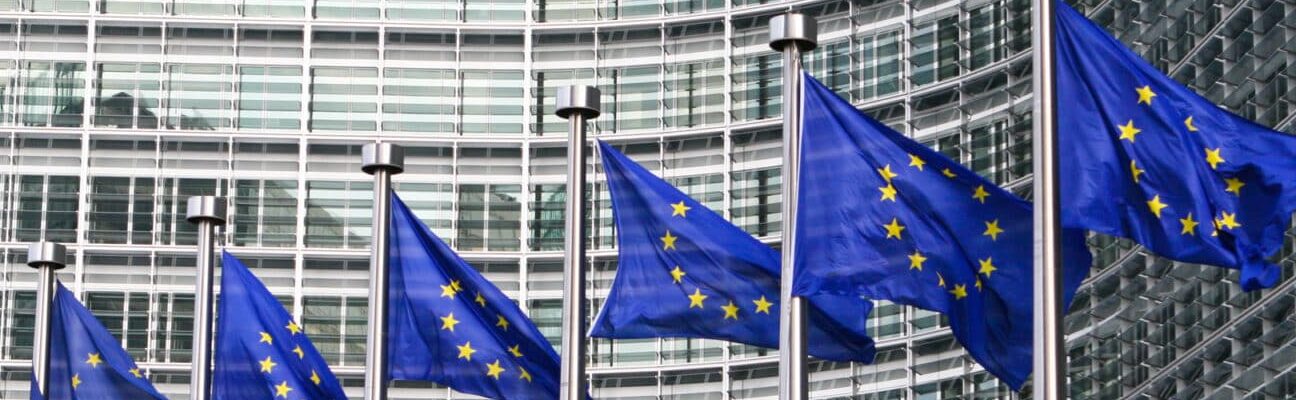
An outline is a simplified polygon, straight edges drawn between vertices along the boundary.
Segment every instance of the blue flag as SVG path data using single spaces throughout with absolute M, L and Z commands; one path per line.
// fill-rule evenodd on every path
M 796 241 L 797 251 L 794 293 L 805 296 L 831 292 L 887 300 L 943 313 L 949 318 L 952 332 L 977 363 L 1016 390 L 1022 386 L 1032 369 L 1033 206 L 954 162 L 863 114 L 807 74 L 805 78 L 804 126 Z M 1066 234 L 1064 284 L 1067 303 L 1091 266 L 1082 230 Z
M 1056 19 L 1056 50 L 1062 213 L 1063 225 L 1131 239 L 1158 255 L 1179 261 L 1240 269 L 1242 287 L 1247 290 L 1274 286 L 1281 269 L 1265 259 L 1280 250 L 1290 217 L 1296 206 L 1296 137 L 1277 132 L 1229 113 L 1160 72 L 1072 8 L 1058 0 Z
M 165 399 L 142 373 L 128 353 L 122 348 L 120 340 L 112 336 L 106 329 L 75 297 L 72 293 L 59 282 L 56 289 L 53 306 L 51 310 L 52 328 L 50 343 L 49 385 L 45 399 L 56 400 L 87 399 Z M 42 399 L 33 379 L 31 399 Z
M 282 305 L 248 269 L 242 262 L 228 252 L 222 252 L 222 266 L 221 289 L 218 306 L 216 347 L 212 388 L 212 398 L 220 399 L 272 400 L 276 398 L 307 399 L 346 399 L 343 389 L 323 358 L 311 343 L 302 326 L 296 323 Z
M 483 277 L 429 230 L 397 196 L 393 193 L 390 255 L 389 352 L 392 379 L 433 381 L 458 391 L 498 399 L 550 399 L 559 397 L 560 359 L 545 338 L 514 302 Z
M 718 339 L 777 349 L 779 330 L 780 254 L 626 157 L 607 143 L 598 142 L 611 196 L 618 237 L 619 253 L 617 275 L 590 336 L 612 338 L 684 337 Z M 808 353 L 819 358 L 840 361 L 872 362 L 875 354 L 874 343 L 866 333 L 867 318 L 873 304 L 856 296 L 821 294 L 810 297 Z

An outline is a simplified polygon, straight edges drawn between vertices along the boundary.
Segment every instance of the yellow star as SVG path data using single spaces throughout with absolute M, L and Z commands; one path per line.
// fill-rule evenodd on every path
M 677 265 L 669 272 L 672 276 L 674 283 L 678 284 L 682 283 L 682 277 L 687 274 Z
M 953 290 L 948 291 L 954 296 L 957 301 L 967 296 L 966 285 L 962 284 L 956 284 Z
M 90 365 L 92 368 L 96 368 L 103 362 L 99 353 L 89 353 L 87 359 L 85 363 Z
M 1245 185 L 1240 179 L 1234 178 L 1226 178 L 1225 180 L 1227 185 L 1226 192 L 1230 192 L 1236 194 L 1234 195 L 1240 196 L 1240 189 Z
M 269 333 L 265 332 L 260 332 L 260 343 L 272 344 L 273 343 L 273 339 L 271 335 Z
M 282 381 L 279 385 L 275 386 L 276 392 L 275 397 L 281 397 L 288 398 L 288 393 L 294 389 L 289 387 L 287 381 Z
M 997 240 L 997 235 L 1005 231 L 998 226 L 998 220 L 996 219 L 994 220 L 985 222 L 986 229 L 983 233 L 984 236 L 990 236 L 992 239 L 992 241 Z
M 1134 183 L 1139 183 L 1139 179 L 1140 175 L 1144 174 L 1146 172 L 1143 170 L 1138 168 L 1134 160 L 1130 160 L 1130 167 L 1133 177 Z
M 948 178 L 955 178 L 956 174 L 949 168 L 946 168 L 942 170 L 942 174 Z
M 992 257 L 988 257 L 983 260 L 979 260 L 980 268 L 979 273 L 984 274 L 988 278 L 990 278 L 993 272 L 998 269 L 993 265 L 992 261 Z
M 1136 135 L 1142 131 L 1134 127 L 1132 120 L 1129 120 L 1126 125 L 1118 126 L 1120 128 L 1121 132 L 1119 139 L 1124 140 L 1128 140 L 1134 144 Z
M 1184 123 L 1188 131 L 1193 132 L 1199 131 L 1198 130 L 1198 128 L 1194 125 L 1193 118 L 1194 117 L 1190 116 L 1185 119 Z
M 485 307 L 486 305 L 486 301 L 479 291 L 475 297 L 474 301 L 480 305 L 481 307 Z
M 292 351 L 298 355 L 300 359 L 304 359 L 304 352 L 302 348 L 298 345 L 292 350 Z
M 700 293 L 700 289 L 695 289 L 694 294 L 687 296 L 690 300 L 690 308 L 703 308 L 703 302 L 708 296 L 704 295 Z
M 509 327 L 509 322 L 504 316 L 500 315 L 498 315 L 498 320 L 496 325 L 494 325 L 500 327 L 505 331 L 507 331 Z
M 978 200 L 983 204 L 985 203 L 986 199 L 990 195 L 983 185 L 979 185 L 975 190 L 972 197 Z
M 297 323 L 296 325 L 295 321 L 290 320 L 289 324 L 286 327 L 293 335 L 298 334 L 301 332 L 301 328 Z
M 450 286 L 457 292 L 463 291 L 459 280 L 453 280 L 450 282 Z
M 1199 223 L 1193 219 L 1192 213 L 1189 213 L 1186 218 L 1179 219 L 1182 225 L 1182 229 L 1181 234 L 1186 235 L 1195 235 L 1195 228 Z
M 721 307 L 724 311 L 724 319 L 729 319 L 731 318 L 737 320 L 739 308 L 731 300 L 728 304 Z
M 886 200 L 896 201 L 896 197 L 897 191 L 893 185 L 889 184 L 878 188 L 881 193 L 881 200 L 885 201 Z
M 893 219 L 890 224 L 882 225 L 887 230 L 887 234 L 886 238 L 892 238 L 901 239 L 901 232 L 906 228 L 899 224 L 898 219 L 894 218 Z
M 74 374 L 74 375 L 71 380 L 72 385 L 73 389 L 76 389 L 81 383 L 81 381 L 79 377 L 79 372 L 78 374 Z
M 925 161 L 913 154 L 909 154 L 910 161 L 909 166 L 915 167 L 921 171 L 924 170 Z
M 454 316 L 452 312 L 446 316 L 440 318 L 443 323 L 441 329 L 446 330 L 453 332 L 456 325 L 460 323 Z
M 942 275 L 938 272 L 937 271 L 938 281 L 938 286 L 941 287 L 946 287 L 946 284 L 944 280 Z
M 1160 219 L 1162 210 L 1168 206 L 1167 204 L 1160 202 L 1159 195 L 1155 195 L 1153 199 L 1149 200 L 1147 203 L 1153 214 Z
M 1205 149 L 1206 155 L 1206 162 L 1210 164 L 1213 169 L 1217 169 L 1217 165 L 1226 161 L 1220 154 L 1221 150 L 1220 148 L 1210 149 Z
M 879 173 L 886 182 L 890 183 L 892 178 L 899 176 L 891 171 L 889 163 L 882 168 L 879 168 L 878 171 Z
M 1138 104 L 1146 104 L 1150 106 L 1152 101 L 1152 98 L 1156 96 L 1156 95 L 1149 86 L 1145 86 L 1136 89 L 1138 93 L 1139 97 Z
M 508 350 L 514 357 L 519 357 L 517 358 L 523 357 L 523 355 L 520 350 L 520 345 L 516 345 L 509 347 Z
M 975 286 L 978 291 L 979 292 L 983 290 L 983 284 L 982 280 L 978 277 L 977 277 L 975 282 Z
M 1234 213 L 1222 212 L 1222 217 L 1220 220 L 1220 226 L 1232 230 L 1237 228 L 1242 225 L 1236 221 L 1236 214 Z
M 500 366 L 500 361 L 496 359 L 496 361 L 487 365 L 488 369 L 486 375 L 494 378 L 498 380 L 501 373 L 506 370 Z
M 319 385 L 321 384 L 321 378 L 320 378 L 315 370 L 312 370 L 312 374 L 310 378 L 311 381 L 318 386 Z
M 684 201 L 680 201 L 679 203 L 671 204 L 673 209 L 672 216 L 680 216 L 686 218 L 686 212 L 692 209 L 686 205 Z
M 923 268 L 923 264 L 928 259 L 916 250 L 914 253 L 908 256 L 910 263 L 910 269 L 916 269 L 922 272 Z
M 1212 237 L 1217 237 L 1220 229 L 1221 227 L 1220 223 L 1220 219 L 1214 219 L 1212 220 L 1213 230 L 1211 234 Z
M 768 301 L 765 296 L 762 295 L 759 299 L 753 301 L 756 307 L 755 313 L 761 313 L 770 314 L 770 307 L 774 304 Z
M 520 366 L 518 367 L 520 371 L 519 379 L 524 380 L 528 382 L 532 382 L 532 377 L 530 373 Z
M 136 367 L 129 370 L 130 373 L 137 378 L 142 378 L 143 376 L 140 369 Z
M 272 373 L 273 369 L 277 364 L 272 361 L 270 356 L 267 356 L 265 359 L 260 361 L 261 372 Z
M 453 281 L 451 284 L 443 285 L 439 285 L 442 290 L 441 297 L 445 297 L 449 298 L 453 300 L 455 295 L 457 292 L 453 285 Z
M 471 347 L 470 341 L 466 341 L 463 345 L 457 346 L 458 350 L 458 357 L 466 360 L 471 362 L 471 357 L 473 353 L 478 352 Z
M 678 237 L 673 236 L 669 230 L 667 230 L 664 236 L 659 239 L 663 242 L 663 250 L 675 249 L 675 243 Z

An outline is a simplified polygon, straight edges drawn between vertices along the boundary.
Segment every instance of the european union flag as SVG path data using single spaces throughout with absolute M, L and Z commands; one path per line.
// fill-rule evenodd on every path
M 536 327 L 522 312 L 519 307 L 432 233 L 394 193 L 392 197 L 389 311 L 389 357 L 392 379 L 433 381 L 458 391 L 498 399 L 558 398 L 560 365 L 558 356 Z
M 72 293 L 59 283 L 56 290 L 51 316 L 52 328 L 50 345 L 49 384 L 45 398 L 53 400 L 88 399 L 154 399 L 165 400 L 144 375 L 129 355 L 121 346 L 121 342 L 110 334 L 106 329 L 75 297 Z M 33 379 L 31 399 L 42 399 Z
M 956 338 L 979 364 L 1013 388 L 1019 390 L 1032 369 L 1033 217 L 1031 205 L 951 160 L 868 117 L 806 73 L 804 117 L 794 292 L 803 296 L 830 293 L 861 296 L 910 305 L 946 314 Z M 1090 259 L 1082 231 L 1071 231 L 1064 242 L 1066 299 L 1067 303 L 1088 271 Z
M 212 398 L 220 399 L 272 400 L 276 398 L 307 399 L 346 399 L 343 389 L 328 366 L 306 335 L 302 326 L 297 323 L 278 301 L 242 262 L 228 252 L 222 252 L 222 274 L 218 310 L 216 348 L 212 386 Z
M 598 142 L 611 196 L 620 252 L 616 278 L 590 335 L 611 338 L 685 337 L 718 339 L 777 349 L 779 330 L 780 254 L 626 157 L 605 142 Z M 875 354 L 874 343 L 866 333 L 867 317 L 873 305 L 857 295 L 817 294 L 809 297 L 809 354 L 819 358 L 838 361 L 872 362 Z
M 1275 285 L 1281 269 L 1265 259 L 1280 249 L 1290 216 L 1296 207 L 1296 137 L 1277 132 L 1225 111 L 1157 70 L 1071 7 L 1058 0 L 1056 19 L 1056 57 L 1062 215 L 1063 225 L 1131 239 L 1157 254 L 1178 261 L 1241 269 L 1241 285 L 1246 291 Z

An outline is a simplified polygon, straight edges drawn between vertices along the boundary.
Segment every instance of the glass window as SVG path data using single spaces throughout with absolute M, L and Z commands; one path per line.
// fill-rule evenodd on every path
M 378 56 L 378 32 L 334 31 L 328 31 L 318 30 L 313 32 L 310 54 L 312 58 L 331 59 L 376 60 Z
M 80 190 L 79 178 L 74 176 L 56 176 L 20 175 L 18 180 L 17 213 L 14 238 L 18 241 L 29 242 L 44 240 L 67 243 L 76 241 L 76 231 L 78 224 L 77 212 L 79 207 L 78 194 Z
M 193 295 L 188 293 L 158 293 L 158 310 L 156 323 L 159 328 L 156 332 L 158 343 L 165 353 L 156 357 L 156 361 L 179 363 L 189 363 L 192 359 L 194 323 L 194 302 Z M 159 267 L 163 260 L 159 259 Z M 192 270 L 189 275 L 192 276 Z
M 154 56 L 160 54 L 162 49 L 161 28 L 155 27 L 122 26 L 100 25 L 97 30 L 97 36 L 95 42 L 95 49 L 96 53 L 119 54 L 129 54 L 145 56 Z
M 151 139 L 143 139 L 133 140 L 126 137 L 121 137 L 117 140 L 91 139 L 90 144 L 90 155 L 89 164 L 94 170 L 101 171 L 107 168 L 129 168 L 152 169 L 156 168 L 157 142 Z
M 308 181 L 307 186 L 306 235 L 305 244 L 310 247 L 354 248 L 364 248 L 369 245 L 372 232 L 372 182 L 322 181 Z
M 301 125 L 301 68 L 281 66 L 240 66 L 239 71 L 239 100 L 238 127 L 242 129 L 299 129 Z
M 529 203 L 531 216 L 528 220 L 530 231 L 530 237 L 529 249 L 536 251 L 554 251 L 563 249 L 565 237 L 565 228 L 566 184 L 537 184 L 531 186 L 531 192 L 532 198 Z
M 577 0 L 549 0 L 545 1 L 535 2 L 535 7 L 533 10 L 533 17 L 536 22 L 557 22 L 588 21 L 596 19 L 596 5 L 592 2 Z
M 378 19 L 380 15 L 379 10 L 379 3 L 368 0 L 316 0 L 315 7 L 315 17 L 320 18 L 366 20 Z
M 28 3 L 32 11 L 41 12 L 76 12 L 83 13 L 89 11 L 89 2 L 85 0 L 33 0 Z
M 83 57 L 87 49 L 86 39 L 88 30 L 85 25 L 55 25 L 33 24 L 23 24 L 23 39 L 21 45 L 21 50 L 35 52 L 56 52 L 65 53 L 74 59 Z
M 168 169 L 183 169 L 200 170 L 215 172 L 229 169 L 229 143 L 225 141 L 179 141 L 167 140 L 162 143 L 162 167 Z
M 836 42 L 821 44 L 812 51 L 807 59 L 806 69 L 822 83 L 845 99 L 850 99 L 850 85 L 852 68 L 850 54 L 850 40 L 841 40 Z
M 459 52 L 456 47 L 457 37 L 453 32 L 434 33 L 422 32 L 394 32 L 389 27 L 385 47 L 385 58 L 392 61 L 397 60 L 406 60 L 428 62 L 437 62 L 445 68 L 453 68 Z M 470 50 L 464 48 L 465 52 Z
M 18 96 L 16 92 L 19 83 L 17 61 L 11 60 L 0 61 L 0 125 L 10 126 L 15 124 L 15 110 Z M 0 25 L 0 29 L 3 29 L 3 25 Z
M 242 12 L 244 16 L 253 17 L 292 18 L 300 18 L 304 16 L 306 7 L 310 0 L 243 0 Z
M 297 180 L 251 180 L 241 179 L 235 181 L 235 195 L 233 199 L 235 214 L 233 222 L 234 240 L 236 246 L 290 247 L 296 246 Z
M 108 177 L 94 176 L 90 178 L 91 192 L 89 196 L 90 208 L 88 215 L 89 228 L 87 233 L 89 241 L 93 243 L 148 244 L 152 243 L 155 179 L 148 177 Z
M 516 251 L 520 246 L 519 239 L 521 222 L 520 185 L 506 184 L 461 184 L 459 188 L 458 205 L 459 209 L 458 218 L 456 247 L 461 250 Z
M 725 0 L 665 0 L 665 9 L 668 14 L 685 14 L 724 9 L 725 5 Z
M 1005 25 L 1007 21 L 1006 8 L 998 3 L 992 3 L 970 11 L 968 17 L 970 21 L 968 25 L 970 54 L 969 69 L 975 70 L 1005 58 L 1009 53 L 1010 49 L 1006 44 L 1007 29 Z
M 323 357 L 332 365 L 339 365 L 342 357 L 342 316 L 343 310 L 341 306 L 343 299 L 334 297 L 304 296 L 302 300 L 303 302 L 302 324 L 312 343 Z
M 166 109 L 165 124 L 169 129 L 210 130 L 230 127 L 232 123 L 233 93 L 233 67 L 228 65 L 190 64 L 173 64 L 167 66 L 168 80 L 164 83 L 169 96 Z
M 4 326 L 8 337 L 12 339 L 12 343 L 4 343 L 10 357 L 20 360 L 32 360 L 35 319 L 36 295 L 35 291 L 17 290 L 3 292 L 4 295 L 12 296 L 5 310 L 11 310 L 12 314 L 7 316 L 11 319 Z M 11 266 L 18 264 L 10 262 Z
M 900 88 L 900 31 L 882 33 L 857 36 L 857 58 L 862 64 L 858 73 L 857 79 L 860 83 L 856 93 L 856 98 L 861 100 L 879 97 L 898 92 Z
M 665 93 L 666 112 L 665 123 L 667 127 L 691 127 L 724 123 L 725 106 L 723 61 L 719 59 L 688 63 L 667 65 L 666 70 Z
M 384 72 L 383 95 L 383 130 L 390 131 L 455 134 L 457 92 L 456 73 L 450 69 L 386 68 Z
M 97 67 L 97 78 L 95 82 L 94 111 L 91 119 L 93 126 L 100 127 L 155 129 L 159 126 L 157 112 L 159 104 L 161 81 L 160 64 L 108 63 L 99 63 Z
M 525 0 L 466 0 L 465 21 L 473 22 L 488 21 L 522 21 L 525 17 Z
M 958 43 L 959 35 L 958 16 L 954 15 L 923 23 L 916 24 L 913 32 L 911 61 L 913 70 L 911 78 L 914 85 L 920 86 L 941 81 L 959 75 L 960 71 L 959 61 L 962 50 Z
M 317 67 L 312 69 L 312 90 L 310 128 L 314 130 L 355 131 L 376 131 L 378 85 L 377 68 Z
M 662 4 L 661 0 L 608 0 L 603 15 L 603 19 L 637 18 L 641 17 L 658 16 L 662 14 Z
M 602 115 L 596 122 L 600 130 L 611 132 L 657 129 L 661 126 L 660 115 L 660 98 L 662 91 L 660 76 L 661 68 L 657 66 L 643 66 L 639 67 L 607 68 L 598 70 L 604 108 Z
M 453 0 L 386 0 L 386 19 L 401 21 L 407 20 L 414 21 L 459 21 L 460 2 Z
M 238 0 L 176 0 L 173 6 L 174 14 L 179 15 L 206 16 L 235 16 Z
M 85 63 L 74 62 L 25 61 L 22 63 L 24 78 L 23 105 L 20 112 L 20 119 L 24 126 L 78 127 L 82 125 L 82 114 L 84 107 Z
M 521 134 L 522 128 L 523 74 L 521 70 L 482 70 L 478 71 L 463 71 L 462 128 L 464 134 Z
M 192 196 L 225 196 L 225 179 L 175 178 L 163 178 L 159 195 L 161 209 L 157 216 L 160 224 L 158 228 L 161 244 L 192 245 L 196 244 L 197 234 L 197 226 L 186 220 L 187 199 Z
M 568 132 L 569 127 L 566 119 L 561 118 L 554 114 L 556 102 L 548 99 L 556 99 L 558 88 L 576 84 L 588 84 L 593 82 L 594 69 L 580 69 L 536 70 L 532 72 L 533 78 L 531 83 L 535 85 L 532 92 L 532 97 L 537 100 L 531 106 L 532 120 L 530 126 L 531 131 L 538 135 L 565 136 Z
M 174 27 L 167 30 L 166 54 L 171 55 L 216 56 L 234 56 L 234 31 L 230 29 L 186 27 Z
M 239 31 L 239 40 L 238 49 L 240 57 L 291 58 L 301 58 L 303 54 L 303 40 L 304 36 L 302 30 L 292 30 L 244 29 Z M 273 0 L 278 2 L 283 0 Z
M 149 312 L 150 302 L 148 293 L 92 292 L 85 293 L 84 302 L 86 306 L 103 325 L 114 338 L 122 341 L 130 356 L 137 360 L 147 360 L 149 324 Z
M 400 197 L 421 221 L 438 237 L 448 243 L 454 237 L 453 225 L 455 218 L 454 204 L 455 196 L 452 184 L 444 183 L 422 183 L 405 181 L 394 184 L 394 189 L 399 193 Z

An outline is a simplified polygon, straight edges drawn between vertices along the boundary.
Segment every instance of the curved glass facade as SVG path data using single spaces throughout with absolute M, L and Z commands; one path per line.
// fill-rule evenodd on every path
M 1029 195 L 1031 78 L 1029 0 L 464 0 L 0 0 L 0 284 L 0 398 L 25 398 L 30 365 L 35 273 L 24 265 L 26 242 L 42 239 L 66 242 L 76 258 L 59 275 L 118 337 L 162 391 L 178 399 L 186 395 L 192 336 L 195 228 L 184 220 L 183 200 L 192 194 L 229 196 L 231 216 L 220 243 L 243 259 L 299 320 L 355 397 L 362 386 L 372 180 L 359 169 L 361 145 L 378 138 L 407 146 L 406 172 L 395 177 L 395 187 L 426 223 L 524 308 L 555 345 L 559 342 L 566 122 L 552 115 L 556 88 L 573 83 L 595 83 L 603 91 L 603 111 L 592 132 L 758 237 L 777 242 L 780 233 L 781 57 L 767 47 L 767 19 L 792 7 L 818 18 L 820 46 L 806 57 L 806 68 L 871 115 L 1002 184 Z M 1277 290 L 1241 294 L 1232 276 L 1218 269 L 1177 264 L 1146 255 L 1127 242 L 1094 237 L 1099 263 L 1068 318 L 1073 395 L 1082 398 L 1264 398 L 1296 395 L 1292 273 Z M 1150 60 L 1218 103 L 1261 123 L 1292 131 L 1296 1 L 1084 0 L 1077 4 Z M 880 351 L 874 365 L 811 362 L 814 398 L 896 399 L 1011 398 L 1008 390 L 970 361 L 935 313 L 882 303 L 869 320 Z M 711 340 L 591 340 L 591 393 L 599 399 L 776 399 L 775 351 Z M 591 309 L 597 309 L 617 270 L 611 214 L 597 159 L 591 161 Z M 468 398 L 431 384 L 398 382 L 391 398 Z

